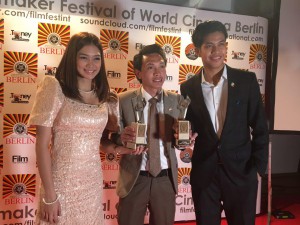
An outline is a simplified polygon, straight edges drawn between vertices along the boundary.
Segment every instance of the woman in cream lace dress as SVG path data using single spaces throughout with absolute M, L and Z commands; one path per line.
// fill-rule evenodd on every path
M 37 163 L 42 183 L 36 224 L 100 225 L 104 224 L 102 198 L 102 190 L 103 182 L 99 149 L 100 141 L 102 136 L 101 149 L 107 152 L 114 152 L 117 148 L 118 153 L 126 153 L 127 149 L 113 144 L 107 139 L 103 140 L 107 130 L 113 132 L 118 130 L 118 101 L 116 95 L 110 92 L 108 82 L 106 77 L 102 47 L 98 38 L 92 34 L 85 32 L 74 35 L 70 40 L 56 73 L 55 78 L 47 75 L 39 87 L 29 121 L 29 125 L 35 125 L 37 129 L 36 144 Z

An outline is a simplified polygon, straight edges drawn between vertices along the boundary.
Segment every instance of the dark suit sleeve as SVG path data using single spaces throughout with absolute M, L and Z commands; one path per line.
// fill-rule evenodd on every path
M 266 171 L 268 160 L 268 147 L 269 139 L 268 128 L 261 96 L 259 86 L 255 74 L 254 74 L 251 79 L 250 95 L 249 100 L 248 122 L 252 130 L 251 132 L 252 136 L 252 157 L 258 172 L 260 175 L 264 175 Z

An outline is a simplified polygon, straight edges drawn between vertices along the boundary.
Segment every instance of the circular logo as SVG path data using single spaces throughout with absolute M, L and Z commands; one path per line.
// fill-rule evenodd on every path
M 116 39 L 112 39 L 109 41 L 109 45 L 110 49 L 115 50 L 119 50 L 120 48 L 120 42 Z
M 191 60 L 196 60 L 198 57 L 197 53 L 196 55 L 196 50 L 194 44 L 189 44 L 185 49 L 185 53 L 187 58 Z
M 191 161 L 192 154 L 192 150 L 188 148 L 186 148 L 186 149 L 180 152 L 180 157 L 182 161 L 186 163 L 190 163 Z
M 53 45 L 60 45 L 61 39 L 59 35 L 55 33 L 50 33 L 52 34 L 49 34 L 47 38 L 48 42 L 49 43 Z
M 16 183 L 13 187 L 13 192 L 19 195 L 24 194 L 26 194 L 26 186 L 24 184 L 20 183 Z
M 27 132 L 27 128 L 25 124 L 21 123 L 18 123 L 14 125 L 13 129 L 14 133 L 18 134 L 19 135 L 23 135 L 25 134 L 26 136 Z
M 183 175 L 181 179 L 181 183 L 184 185 L 189 185 L 190 183 L 190 176 L 188 175 Z
M 106 160 L 110 162 L 117 160 L 116 159 L 116 157 L 114 153 L 107 153 L 106 156 Z
M 14 70 L 18 73 L 24 73 L 28 71 L 28 68 L 26 63 L 21 61 L 19 61 L 15 63 L 14 66 Z
M 190 72 L 186 74 L 186 80 L 187 80 L 194 76 L 195 74 Z
M 263 53 L 259 51 L 259 52 L 256 53 L 256 58 L 259 62 L 263 61 Z
M 174 53 L 173 52 L 173 46 L 169 44 L 166 44 L 162 47 L 167 55 L 170 54 Z

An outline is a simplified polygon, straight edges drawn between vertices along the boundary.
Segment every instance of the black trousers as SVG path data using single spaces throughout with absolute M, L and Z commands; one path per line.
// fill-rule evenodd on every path
M 239 186 L 232 181 L 227 175 L 222 165 L 218 165 L 216 173 L 210 185 L 205 188 L 201 188 L 192 186 L 192 194 L 195 208 L 196 220 L 196 225 L 220 225 L 221 221 L 221 215 L 222 211 L 224 209 L 228 225 L 255 225 L 256 204 L 258 181 L 254 180 L 246 185 L 242 186 Z

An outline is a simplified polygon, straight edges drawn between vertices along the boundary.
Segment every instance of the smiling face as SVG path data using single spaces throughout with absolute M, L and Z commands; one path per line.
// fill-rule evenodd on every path
M 204 37 L 204 40 L 201 46 L 197 50 L 198 56 L 202 58 L 202 60 L 205 70 L 209 70 L 215 73 L 216 73 L 223 69 L 225 63 L 224 63 L 227 52 L 226 41 L 224 34 L 221 32 L 218 31 L 211 33 Z
M 135 70 L 136 74 L 139 79 L 141 79 L 143 87 L 147 93 L 148 92 L 152 97 L 154 96 L 161 91 L 163 85 L 166 78 L 166 66 L 164 61 L 162 57 L 157 53 L 152 53 L 154 54 L 145 55 L 143 56 L 142 65 L 141 71 L 137 70 Z
M 89 81 L 91 82 L 96 76 L 99 72 L 101 67 L 101 58 L 99 49 L 94 45 L 87 45 L 83 47 L 78 51 L 76 60 L 77 64 L 77 70 L 79 74 L 78 79 L 79 83 L 81 81 Z

